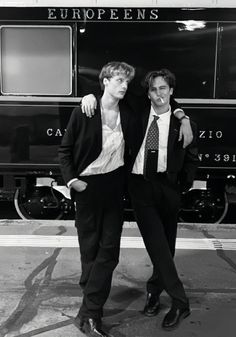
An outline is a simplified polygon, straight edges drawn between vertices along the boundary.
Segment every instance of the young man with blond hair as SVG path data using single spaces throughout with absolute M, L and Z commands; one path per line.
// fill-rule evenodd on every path
M 113 272 L 119 260 L 120 243 L 123 221 L 124 169 L 124 159 L 125 147 L 128 143 L 128 136 L 132 127 L 130 120 L 131 115 L 127 106 L 122 101 L 126 93 L 129 83 L 134 76 L 135 72 L 133 67 L 123 62 L 110 62 L 103 67 L 100 73 L 99 78 L 103 93 L 97 105 L 95 116 L 90 119 L 83 114 L 80 107 L 75 108 L 70 119 L 59 150 L 59 157 L 63 176 L 66 183 L 71 189 L 71 193 L 76 205 L 76 214 L 75 225 L 77 229 L 80 248 L 82 270 L 80 284 L 83 289 L 83 301 L 76 319 L 76 323 L 80 330 L 88 336 L 99 337 L 107 337 L 107 333 L 103 331 L 102 326 L 103 307 L 109 295 Z

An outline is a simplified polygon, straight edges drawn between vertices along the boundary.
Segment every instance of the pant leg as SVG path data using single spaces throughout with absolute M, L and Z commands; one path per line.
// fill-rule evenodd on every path
M 172 257 L 174 258 L 176 242 L 178 213 L 180 205 L 180 194 L 178 189 L 176 185 L 169 181 L 167 177 L 163 177 L 165 178 L 160 179 L 158 183 L 155 182 L 155 180 L 151 183 L 152 185 L 154 194 L 156 194 L 157 206 L 159 202 L 162 206 L 159 210 L 159 214 L 163 225 L 166 237 L 170 250 Z M 158 271 L 153 268 L 153 273 L 151 277 L 147 283 L 147 290 L 151 292 L 155 292 L 159 294 L 163 291 L 164 287 L 161 277 L 158 275 Z
M 99 228 L 99 220 L 102 215 L 98 213 L 102 212 L 100 206 L 100 202 L 97 206 L 95 200 L 91 196 L 92 193 L 95 192 L 92 186 L 92 182 L 88 182 L 86 190 L 82 192 L 75 192 L 76 214 L 75 225 L 77 229 L 78 238 L 80 250 L 81 268 L 80 285 L 82 289 L 84 289 L 88 281 L 91 269 L 96 258 L 99 246 L 100 229 Z
M 110 293 L 112 278 L 112 274 L 119 260 L 120 241 L 123 222 L 123 175 L 119 171 L 115 173 L 99 176 L 99 178 L 93 186 L 92 192 L 100 209 L 93 208 L 98 212 L 95 215 L 99 227 L 96 256 L 90 266 L 88 278 L 84 290 L 84 296 L 82 305 L 80 309 L 80 315 L 84 317 L 91 317 L 99 319 L 102 315 L 103 307 Z M 95 190 L 98 192 L 96 196 Z M 101 193 L 103 196 L 101 199 Z
M 171 252 L 171 253 L 174 258 L 175 252 L 176 240 L 177 234 L 178 212 L 179 212 L 181 200 L 180 197 L 180 193 L 178 187 L 173 183 L 169 181 L 167 177 L 164 177 L 160 182 L 159 186 L 162 188 L 162 197 L 161 218 L 163 223 L 166 236 Z
M 160 278 L 167 293 L 171 296 L 172 300 L 186 305 L 188 302 L 183 286 L 178 276 L 165 233 L 163 224 L 158 211 L 157 202 L 161 200 L 161 192 L 158 197 L 157 192 L 154 193 L 151 183 L 146 181 L 140 176 L 132 175 L 130 189 L 131 197 L 139 228 L 141 233 L 148 253 L 153 264 L 154 270 Z M 155 292 L 160 289 L 150 289 L 150 292 Z

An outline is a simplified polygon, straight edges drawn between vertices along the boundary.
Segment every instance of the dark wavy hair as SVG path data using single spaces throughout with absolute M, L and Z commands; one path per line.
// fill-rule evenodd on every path
M 176 85 L 176 79 L 175 75 L 169 70 L 164 68 L 162 69 L 148 72 L 142 83 L 144 88 L 148 91 L 153 82 L 156 77 L 162 77 L 168 83 L 169 87 L 174 89 Z

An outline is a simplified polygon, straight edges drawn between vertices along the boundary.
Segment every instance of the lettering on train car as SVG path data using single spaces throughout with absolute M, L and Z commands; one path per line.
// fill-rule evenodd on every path
M 214 131 L 216 130 L 200 130 L 199 133 L 199 138 L 204 139 L 219 139 L 223 138 L 223 132 L 220 130 Z M 59 129 L 48 128 L 46 131 L 47 136 L 52 137 L 50 136 L 61 137 L 65 134 L 66 129 L 62 129 L 64 130 L 57 128 Z
M 218 153 L 200 153 L 199 156 L 200 161 L 204 161 L 205 162 L 209 161 L 210 162 L 225 163 L 232 164 L 236 162 L 236 154 Z
M 219 139 L 223 138 L 223 132 L 220 130 L 214 131 L 216 130 L 200 130 L 199 133 L 199 138 L 204 139 Z
M 56 20 L 60 19 L 61 20 L 95 20 L 124 21 L 137 21 L 158 20 L 158 9 L 133 8 L 81 8 L 83 9 L 77 8 L 48 8 L 48 20 Z
M 56 128 L 58 129 L 48 128 L 46 131 L 47 136 L 52 137 L 52 136 L 55 137 L 62 137 L 64 134 L 66 130 L 67 129 L 60 130 L 62 129 Z

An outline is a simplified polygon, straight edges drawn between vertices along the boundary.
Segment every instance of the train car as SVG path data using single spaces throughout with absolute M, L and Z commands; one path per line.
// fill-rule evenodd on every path
M 221 222 L 227 214 L 228 207 L 235 204 L 236 196 L 236 45 L 236 9 L 232 1 L 205 1 L 172 1 L 170 6 L 167 1 L 130 1 L 128 8 L 125 1 L 32 1 L 0 1 L 0 200 L 8 200 L 13 202 L 20 217 L 27 219 L 59 219 L 73 211 L 73 207 L 63 183 L 58 162 L 57 150 L 63 135 L 72 110 L 79 104 L 83 95 L 98 90 L 98 72 L 105 63 L 112 60 L 122 60 L 135 66 L 137 76 L 129 87 L 133 95 L 139 95 L 139 87 L 141 79 L 147 71 L 162 67 L 171 69 L 177 76 L 176 98 L 189 116 L 197 122 L 199 130 L 199 149 L 200 165 L 193 188 L 184 197 L 179 221 L 204 222 Z M 124 202 L 128 213 L 129 201 L 125 196 Z

